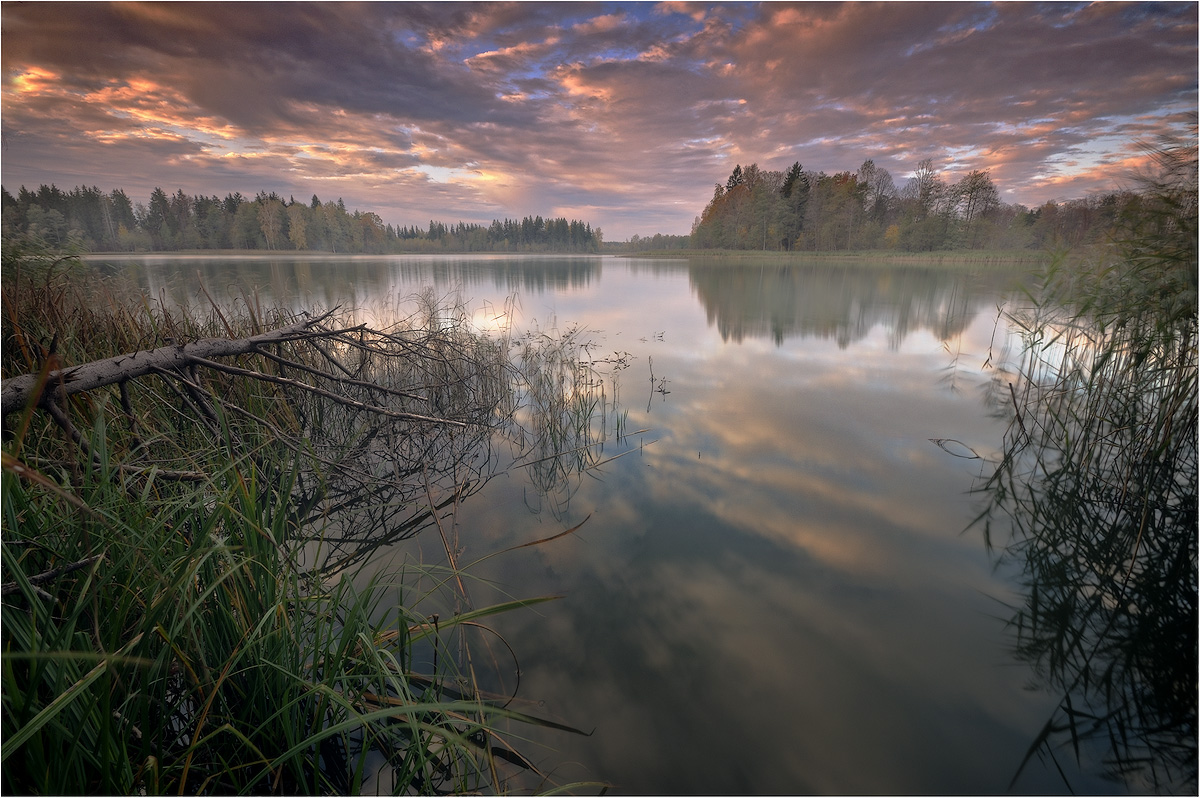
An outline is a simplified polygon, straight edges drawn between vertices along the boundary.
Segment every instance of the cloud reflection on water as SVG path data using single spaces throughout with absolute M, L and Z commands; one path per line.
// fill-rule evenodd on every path
M 947 356 L 934 334 L 909 335 L 903 348 L 889 345 L 889 331 L 875 328 L 845 351 L 833 340 L 797 337 L 780 347 L 757 341 L 723 345 L 705 359 L 688 354 L 708 342 L 693 326 L 680 346 L 654 349 L 655 370 L 671 376 L 672 394 L 632 423 L 655 428 L 656 444 L 606 467 L 602 482 L 588 482 L 574 500 L 576 514 L 593 513 L 583 538 L 537 556 L 550 566 L 544 587 L 568 594 L 563 606 L 532 622 L 519 645 L 552 639 L 555 653 L 527 664 L 527 693 L 600 726 L 598 735 L 570 748 L 626 788 L 651 792 L 973 792 L 1002 790 L 1040 720 L 1043 701 L 1021 692 L 1022 672 L 1001 667 L 1007 657 L 986 618 L 1009 593 L 976 539 L 959 534 L 970 517 L 971 465 L 938 449 L 928 438 L 954 434 L 982 447 L 991 434 L 973 392 L 953 393 L 936 379 Z M 966 350 L 991 337 L 991 319 L 981 314 L 967 330 Z M 529 588 L 536 568 L 503 574 Z
M 564 600 L 494 621 L 522 661 L 522 697 L 546 702 L 538 710 L 597 733 L 587 738 L 551 737 L 552 761 L 576 760 L 569 773 L 614 781 L 622 791 L 645 793 L 973 793 L 1002 791 L 1045 716 L 1046 699 L 1021 690 L 1026 672 L 1008 666 L 994 601 L 1012 596 L 978 540 L 961 533 L 973 511 L 967 491 L 977 467 L 936 447 L 929 438 L 952 437 L 981 452 L 996 447 L 1001 434 L 980 403 L 978 369 L 992 344 L 997 289 L 945 271 L 883 277 L 877 269 L 784 270 L 758 282 L 687 266 L 601 259 L 419 259 L 275 266 L 270 290 L 284 291 L 292 279 L 312 296 L 383 306 L 430 280 L 437 291 L 499 306 L 516 290 L 521 324 L 579 323 L 596 332 L 596 355 L 627 350 L 634 364 L 617 378 L 629 429 L 651 428 L 651 433 L 605 444 L 604 456 L 632 452 L 579 479 L 560 519 L 531 512 L 539 503 L 520 471 L 500 475 L 461 508 L 457 521 L 471 559 L 590 520 L 573 536 L 486 563 L 475 575 L 494 582 L 497 596 L 564 593 Z M 1058 782 L 1033 778 L 1023 788 L 1053 791 Z M 487 603 L 489 589 L 482 580 L 472 588 L 477 604 Z M 653 393 L 651 378 L 668 380 L 669 395 Z M 233 282 L 213 265 L 215 284 Z

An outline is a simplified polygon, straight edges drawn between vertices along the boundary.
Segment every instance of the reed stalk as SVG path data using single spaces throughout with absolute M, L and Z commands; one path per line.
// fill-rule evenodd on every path
M 1025 601 L 1010 617 L 1015 656 L 1033 666 L 1043 685 L 1061 696 L 1057 708 L 1033 741 L 1016 777 L 1035 756 L 1053 765 L 1070 785 L 1062 755 L 1065 748 L 1080 763 L 1095 759 L 1106 772 L 1138 791 L 1194 791 L 1196 786 L 1197 628 L 1197 366 L 1196 147 L 1192 144 L 1169 143 L 1155 151 L 1160 171 L 1145 187 L 1142 211 L 1128 222 L 1125 236 L 1104 249 L 1055 260 L 1028 306 L 1009 315 L 1024 343 L 1019 359 L 994 373 L 992 402 L 1010 421 L 1002 458 L 993 464 L 978 487 L 985 500 L 978 522 L 986 543 L 1019 570 Z
M 558 787 L 513 743 L 515 723 L 576 730 L 514 710 L 511 697 L 482 692 L 472 638 L 491 638 L 487 618 L 554 598 L 536 597 L 476 608 L 447 538 L 448 568 L 410 561 L 397 572 L 366 569 L 372 552 L 435 527 L 494 473 L 493 433 L 516 415 L 508 340 L 475 335 L 461 309 L 443 307 L 427 294 L 409 319 L 385 330 L 323 322 L 319 331 L 219 361 L 202 361 L 24 408 L 6 419 L 0 510 L 3 551 L 3 788 L 7 793 L 356 793 L 368 786 L 395 792 L 495 792 Z M 19 249 L 4 252 L 3 375 L 50 374 L 64 366 L 213 336 L 246 337 L 298 320 L 254 305 L 178 313 L 64 260 Z M 569 444 L 587 437 L 561 428 L 537 438 Z

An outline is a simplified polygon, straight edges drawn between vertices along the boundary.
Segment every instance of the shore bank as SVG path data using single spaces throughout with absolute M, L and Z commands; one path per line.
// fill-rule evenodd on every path
M 919 265 L 1022 266 L 1040 265 L 1050 261 L 1052 254 L 1045 251 L 995 251 L 973 250 L 929 252 L 856 251 L 815 252 L 705 249 L 681 249 L 677 250 L 656 250 L 633 253 L 613 253 L 613 257 L 656 259 L 712 259 L 762 262 L 767 261 L 783 264 L 804 264 L 811 263 L 834 264 L 841 263 L 895 265 Z

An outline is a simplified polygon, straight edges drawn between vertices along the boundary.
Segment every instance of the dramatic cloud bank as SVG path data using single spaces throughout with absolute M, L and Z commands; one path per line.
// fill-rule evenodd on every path
M 736 162 L 781 170 L 797 160 L 808 170 L 854 170 L 869 157 L 902 182 L 927 157 L 952 181 L 971 169 L 989 169 L 1004 201 L 1033 205 L 1120 186 L 1143 160 L 1139 142 L 1188 131 L 1197 103 L 1197 5 L 1101 3 L 653 4 L 32 3 L 3 5 L 3 183 L 9 190 L 46 183 L 122 188 L 144 203 L 155 186 L 195 194 L 270 191 L 308 201 L 314 193 L 404 224 L 542 215 L 584 219 L 603 228 L 609 240 L 657 232 L 684 233 Z

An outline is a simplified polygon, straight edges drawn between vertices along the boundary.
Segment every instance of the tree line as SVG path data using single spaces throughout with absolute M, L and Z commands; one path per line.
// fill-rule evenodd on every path
M 1141 198 L 1134 192 L 1120 191 L 1063 202 L 1049 201 L 1036 208 L 1002 202 L 988 171 L 975 170 L 955 182 L 946 182 L 927 158 L 903 187 L 898 188 L 889 172 L 867 159 L 856 172 L 844 171 L 833 174 L 805 171 L 798 161 L 785 172 L 760 170 L 757 164 L 737 165 L 725 183 L 716 183 L 713 197 L 692 226 L 691 245 L 698 248 L 826 251 L 835 250 L 880 250 L 922 251 L 967 249 L 1035 249 L 1077 246 L 1099 240 L 1124 220 L 1139 213 Z
M 687 249 L 692 247 L 692 239 L 690 235 L 677 235 L 657 233 L 652 236 L 641 236 L 637 234 L 632 235 L 627 241 L 610 248 L 625 252 L 642 252 Z
M 221 249 L 383 254 L 400 252 L 541 251 L 570 252 L 599 252 L 603 232 L 582 221 L 537 216 L 493 221 L 490 226 L 461 222 L 450 224 L 431 220 L 427 228 L 389 225 L 373 212 L 348 211 L 342 200 L 322 202 L 315 193 L 308 204 L 261 191 L 253 200 L 236 193 L 220 196 L 186 195 L 181 189 L 172 195 L 155 187 L 147 204 L 133 202 L 121 188 L 106 193 L 95 187 L 79 187 L 66 192 L 53 185 L 42 185 L 34 192 L 22 186 L 16 196 L 0 187 L 4 237 L 28 235 L 54 247 L 69 247 L 85 251 L 159 251 Z

